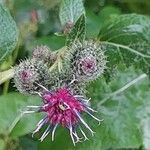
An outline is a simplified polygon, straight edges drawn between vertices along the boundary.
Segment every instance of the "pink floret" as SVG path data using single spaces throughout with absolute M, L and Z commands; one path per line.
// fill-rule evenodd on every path
M 78 118 L 73 110 L 75 109 L 76 110 L 79 112 L 80 112 L 84 111 L 84 107 L 82 103 L 76 98 L 72 95 L 71 95 L 69 90 L 65 88 L 60 88 L 62 89 L 58 89 L 56 92 L 52 93 L 45 93 L 43 96 L 44 102 L 45 100 L 48 104 L 47 107 L 43 107 L 43 111 L 47 112 L 47 114 L 51 123 L 54 124 L 58 123 L 65 127 L 67 127 L 71 121 L 72 124 L 76 124 L 78 122 Z

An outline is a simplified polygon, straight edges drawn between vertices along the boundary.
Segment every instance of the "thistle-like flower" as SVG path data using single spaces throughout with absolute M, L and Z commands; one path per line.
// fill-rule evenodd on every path
M 54 140 L 54 137 L 57 126 L 60 125 L 68 129 L 72 140 L 74 145 L 78 142 L 82 140 L 86 140 L 88 139 L 85 133 L 81 127 L 83 125 L 90 131 L 93 136 L 94 132 L 84 120 L 81 115 L 82 113 L 86 113 L 96 120 L 100 123 L 103 120 L 100 120 L 92 114 L 96 111 L 91 108 L 89 104 L 89 100 L 85 99 L 83 96 L 79 95 L 73 95 L 73 94 L 67 87 L 64 87 L 60 88 L 56 89 L 58 90 L 52 91 L 46 90 L 41 96 L 43 100 L 43 106 L 28 106 L 28 108 L 33 109 L 32 111 L 30 110 L 29 112 L 34 112 L 33 110 L 35 109 L 35 112 L 44 112 L 45 116 L 42 120 L 41 119 L 37 125 L 37 127 L 33 133 L 33 135 L 39 131 L 44 125 L 47 125 L 47 128 L 39 140 L 43 141 L 50 132 L 52 136 L 52 140 Z M 79 137 L 77 132 L 81 132 L 79 133 L 83 135 L 83 137 Z
M 103 47 L 99 44 L 92 41 L 86 41 L 83 43 L 77 42 L 72 45 L 72 47 L 70 47 L 70 50 L 67 56 L 66 54 L 66 57 L 69 57 L 69 61 L 71 62 L 71 67 L 76 78 L 79 82 L 86 81 L 90 81 L 95 79 L 101 75 L 104 71 L 106 67 L 106 56 L 104 55 L 104 51 Z
M 20 92 L 23 93 L 28 94 L 26 93 L 34 94 L 43 90 L 38 84 L 42 85 L 46 87 L 47 87 L 48 82 L 49 78 L 49 74 L 48 70 L 47 65 L 44 64 L 43 61 L 41 61 L 34 59 L 29 59 L 22 61 L 19 65 L 15 67 L 14 75 L 14 79 L 15 85 Z
M 48 47 L 38 47 L 34 50 L 33 54 L 32 59 L 26 60 L 20 63 L 15 69 L 15 73 L 14 78 L 16 86 L 20 92 L 32 94 L 37 94 L 41 97 L 43 104 L 40 106 L 28 106 L 28 110 L 23 113 L 34 113 L 36 112 L 45 114 L 45 117 L 38 123 L 33 135 L 39 131 L 43 126 L 47 125 L 47 128 L 44 132 L 40 139 L 42 142 L 50 132 L 52 136 L 52 140 L 54 140 L 55 132 L 57 127 L 61 126 L 68 129 L 72 140 L 74 145 L 78 142 L 88 139 L 86 135 L 84 130 L 88 129 L 93 136 L 94 132 L 90 127 L 84 120 L 82 116 L 83 114 L 87 114 L 100 123 L 102 121 L 93 115 L 94 111 L 90 106 L 89 99 L 86 98 L 85 93 L 85 83 L 95 79 L 101 75 L 106 67 L 106 58 L 104 54 L 104 51 L 100 44 L 97 44 L 91 41 L 86 41 L 83 43 L 77 42 L 72 45 L 68 51 L 63 56 L 62 60 L 63 70 L 60 71 L 56 69 L 55 65 L 57 65 L 59 61 L 56 61 L 52 67 L 50 74 L 49 73 L 49 69 L 47 66 L 51 60 L 49 53 Z

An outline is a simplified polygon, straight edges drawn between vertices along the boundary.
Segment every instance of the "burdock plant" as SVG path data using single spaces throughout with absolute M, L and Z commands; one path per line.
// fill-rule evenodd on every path
M 39 140 L 43 141 L 50 132 L 54 141 L 54 136 L 57 126 L 61 126 L 68 129 L 72 140 L 74 144 L 80 141 L 88 139 L 85 133 L 83 126 L 90 131 L 93 136 L 94 132 L 90 127 L 84 120 L 82 116 L 85 113 L 100 123 L 103 120 L 101 120 L 94 116 L 94 114 L 96 111 L 91 108 L 91 104 L 89 102 L 90 98 L 85 97 L 85 88 L 86 83 L 96 79 L 97 78 L 102 75 L 106 66 L 106 58 L 104 54 L 104 50 L 102 49 L 100 44 L 98 44 L 93 41 L 85 41 L 82 43 L 78 41 L 74 41 L 67 49 L 63 49 L 63 54 L 61 58 L 62 66 L 60 72 L 57 67 L 56 62 L 61 60 L 57 59 L 50 66 L 47 59 L 44 61 L 46 57 L 50 52 L 46 51 L 49 49 L 44 46 L 45 50 L 41 52 L 41 48 L 35 48 L 33 54 L 32 59 L 27 59 L 15 67 L 15 72 L 14 79 L 16 86 L 20 92 L 31 94 L 37 94 L 41 97 L 43 104 L 42 106 L 28 106 L 28 110 L 24 113 L 36 112 L 40 113 L 41 112 L 45 112 L 45 117 L 38 123 L 33 135 L 41 129 L 45 125 L 47 125 L 47 128 Z M 79 130 L 83 137 L 83 138 L 78 136 Z M 53 61 L 50 58 L 49 56 L 49 61 Z M 59 53 L 55 56 L 58 57 Z M 53 67 L 53 69 L 50 68 Z
M 67 31 L 67 26 L 64 26 L 67 32 L 63 32 L 66 37 L 66 45 L 62 48 L 56 51 L 51 51 L 51 48 L 44 45 L 34 48 L 31 58 L 22 61 L 19 65 L 15 67 L 15 73 L 14 78 L 15 84 L 18 90 L 23 93 L 28 94 L 32 94 L 40 96 L 42 101 L 42 106 L 28 106 L 26 111 L 23 113 L 44 113 L 45 117 L 39 121 L 37 125 L 35 130 L 33 131 L 33 135 L 37 133 L 43 126 L 47 126 L 47 127 L 39 140 L 43 141 L 50 132 L 52 136 L 52 140 L 54 140 L 55 131 L 58 126 L 61 126 L 68 129 L 70 135 L 74 145 L 78 142 L 83 141 L 88 139 L 86 132 L 89 131 L 93 137 L 94 132 L 88 124 L 83 118 L 84 114 L 89 116 L 100 124 L 102 120 L 99 116 L 95 116 L 96 111 L 91 107 L 92 103 L 86 94 L 86 85 L 90 82 L 96 79 L 101 76 L 104 72 L 106 67 L 106 63 L 105 48 L 98 42 L 94 40 L 85 40 L 85 16 L 82 11 L 76 20 L 67 20 L 66 24 L 73 21 L 72 26 L 69 26 Z

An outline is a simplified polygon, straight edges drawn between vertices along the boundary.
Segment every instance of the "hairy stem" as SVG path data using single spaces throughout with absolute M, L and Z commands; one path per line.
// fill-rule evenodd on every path
M 3 90 L 3 95 L 6 95 L 8 91 L 9 87 L 10 80 L 8 80 L 4 83 Z

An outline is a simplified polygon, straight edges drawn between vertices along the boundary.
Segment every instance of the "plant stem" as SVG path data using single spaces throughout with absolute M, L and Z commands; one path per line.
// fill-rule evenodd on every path
M 3 90 L 3 95 L 6 95 L 8 91 L 9 87 L 10 80 L 8 80 L 4 83 Z

